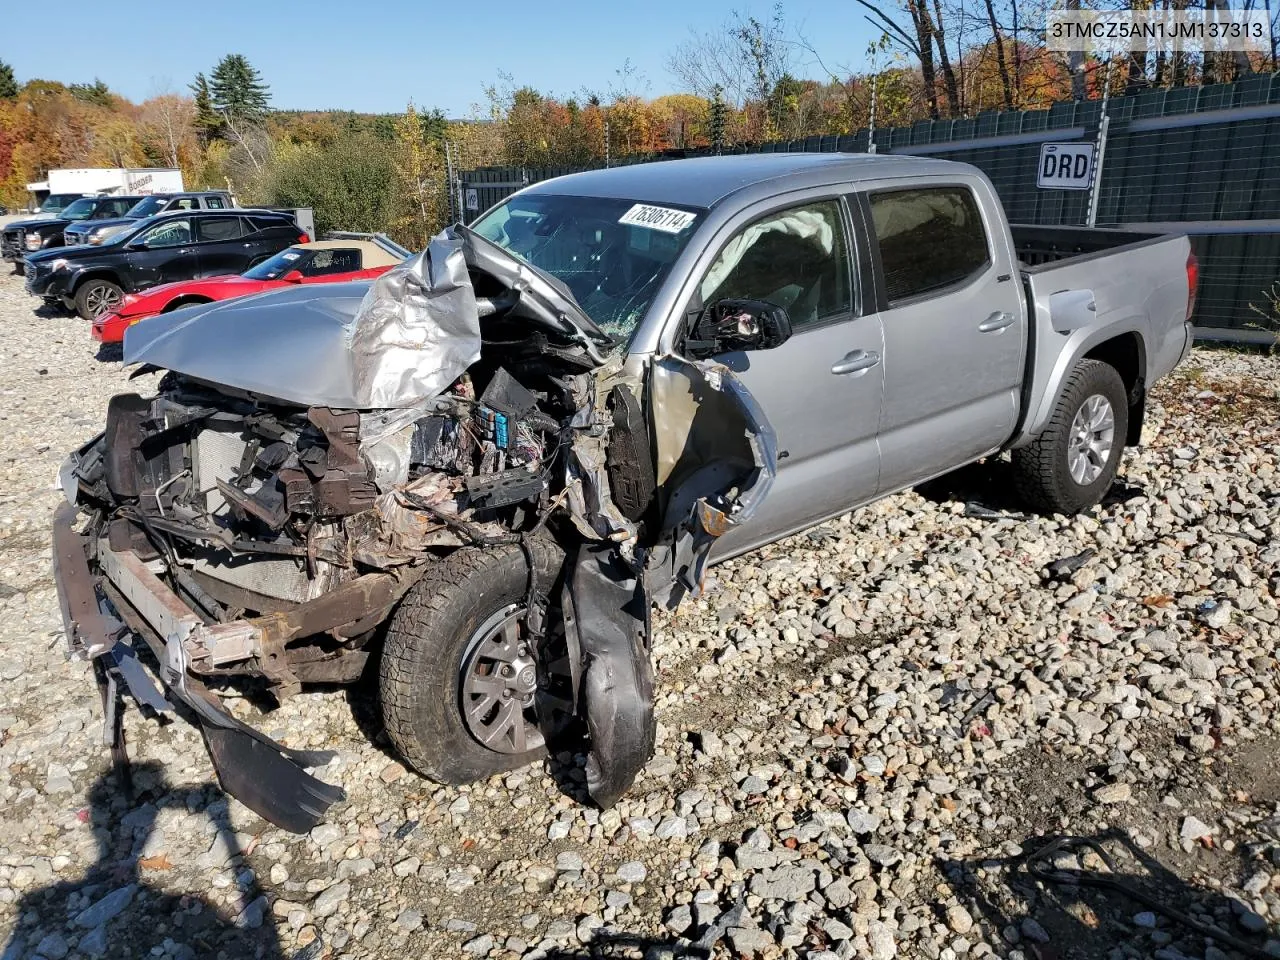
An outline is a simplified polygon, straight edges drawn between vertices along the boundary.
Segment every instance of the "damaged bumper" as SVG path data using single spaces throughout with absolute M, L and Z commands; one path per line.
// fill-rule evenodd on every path
M 122 694 L 127 692 L 142 709 L 170 715 L 182 707 L 201 730 L 222 788 L 267 820 L 292 832 L 305 832 L 317 824 L 331 805 L 345 798 L 344 791 L 309 774 L 306 768 L 326 765 L 333 757 L 331 752 L 291 750 L 234 718 L 191 670 L 194 657 L 227 662 L 227 657 L 245 658 L 271 645 L 270 631 L 248 620 L 206 626 L 132 551 L 113 551 L 103 542 L 96 544 L 75 529 L 77 509 L 66 503 L 56 512 L 53 534 L 54 572 L 69 654 L 93 661 L 105 708 L 105 739 L 114 749 L 120 746 L 121 731 L 118 710 Z M 159 665 L 157 682 L 138 660 L 136 641 L 145 641 Z M 95 575 L 88 558 L 93 547 L 101 573 Z

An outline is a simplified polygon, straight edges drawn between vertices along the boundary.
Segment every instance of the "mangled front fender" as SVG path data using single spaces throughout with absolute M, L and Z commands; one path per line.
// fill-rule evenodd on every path
M 580 481 L 587 478 L 595 486 L 593 499 L 610 505 L 610 516 L 588 518 L 615 535 L 582 545 L 566 576 L 562 602 L 577 699 L 590 736 L 586 783 L 592 798 L 604 808 L 615 802 L 628 788 L 655 751 L 650 610 L 652 601 L 674 608 L 686 594 L 701 594 L 710 553 L 718 537 L 749 519 L 774 482 L 777 458 L 775 433 L 758 404 L 732 372 L 718 364 L 666 356 L 651 363 L 646 383 L 659 478 L 647 536 L 636 526 L 619 527 L 617 509 L 609 495 L 609 477 L 604 469 L 582 470 L 582 463 L 599 463 L 593 443 L 584 438 L 576 451 Z M 629 530 L 640 543 L 621 536 Z

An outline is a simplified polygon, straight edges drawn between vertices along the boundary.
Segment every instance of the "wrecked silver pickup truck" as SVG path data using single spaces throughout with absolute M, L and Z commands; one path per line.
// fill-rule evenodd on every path
M 379 647 L 380 700 L 388 734 L 415 769 L 442 782 L 467 782 L 532 761 L 576 717 L 591 737 L 586 784 L 597 803 L 612 804 L 652 754 L 654 735 L 648 621 L 651 602 L 675 603 L 700 586 L 710 545 L 729 527 L 746 519 L 773 479 L 776 455 L 770 426 L 730 370 L 667 355 L 637 365 L 578 305 L 567 288 L 461 225 L 373 283 L 305 289 L 175 312 L 129 330 L 126 359 L 167 370 L 157 396 L 118 395 L 109 403 L 105 432 L 69 458 L 59 479 L 70 500 L 55 518 L 55 566 L 71 650 L 93 660 L 102 688 L 112 742 L 120 744 L 120 700 L 125 690 L 145 709 L 166 713 L 179 704 L 199 722 L 223 788 L 267 819 L 290 830 L 308 830 L 343 793 L 305 771 L 328 757 L 289 749 L 232 718 L 206 683 L 236 676 L 263 678 L 280 698 L 309 682 L 352 683 Z M 789 334 L 785 312 L 752 302 L 724 300 L 708 312 L 696 331 L 714 350 L 764 348 L 783 342 Z M 138 662 L 134 636 L 150 645 L 164 693 Z
M 439 781 L 465 782 L 530 762 L 561 734 L 586 729 L 588 791 L 605 806 L 625 791 L 654 748 L 649 608 L 698 590 L 707 561 L 734 555 L 992 454 L 1011 451 L 1014 483 L 1035 508 L 1072 514 L 1099 502 L 1113 480 L 1124 448 L 1141 437 L 1147 386 L 1173 368 L 1188 350 L 1196 268 L 1186 237 L 1009 225 L 990 182 L 973 167 L 933 159 L 825 154 L 706 158 L 583 173 L 526 188 L 373 283 L 301 288 L 173 312 L 129 329 L 124 359 L 166 372 L 156 397 L 116 396 L 103 434 L 70 457 L 60 479 L 68 498 L 55 523 L 57 578 L 71 650 L 93 660 L 115 744 L 124 690 L 146 710 L 180 708 L 200 724 L 223 787 L 271 821 L 294 830 L 311 826 L 342 793 L 306 771 L 325 758 L 285 748 L 229 716 L 208 684 L 251 676 L 284 698 L 310 682 L 344 683 L 376 670 L 387 733 L 413 768 Z M 138 661 L 138 637 L 155 657 L 159 686 Z

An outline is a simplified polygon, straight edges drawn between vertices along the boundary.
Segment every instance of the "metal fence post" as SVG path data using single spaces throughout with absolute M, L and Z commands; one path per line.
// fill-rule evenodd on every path
M 461 218 L 455 208 L 454 179 L 454 167 L 450 141 L 444 140 L 445 160 L 446 194 L 448 206 L 449 220 L 450 224 L 459 222 Z
M 1090 227 L 1096 226 L 1096 222 L 1101 190 L 1101 184 L 1109 126 L 1109 117 L 1108 110 L 1110 79 L 1110 59 L 1108 59 L 1104 79 L 1104 86 L 1095 158 L 1089 193 L 1089 203 L 1086 224 Z

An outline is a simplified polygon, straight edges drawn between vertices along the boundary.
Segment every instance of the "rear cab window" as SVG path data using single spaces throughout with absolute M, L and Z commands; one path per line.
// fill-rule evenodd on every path
M 947 289 L 967 282 L 983 272 L 993 263 L 989 240 L 976 197 L 968 187 L 956 185 L 879 191 L 867 195 L 886 297 L 889 305 L 921 297 L 936 295 Z
M 224 209 L 224 205 L 222 199 L 216 196 L 210 196 L 205 198 L 205 206 L 210 209 Z

